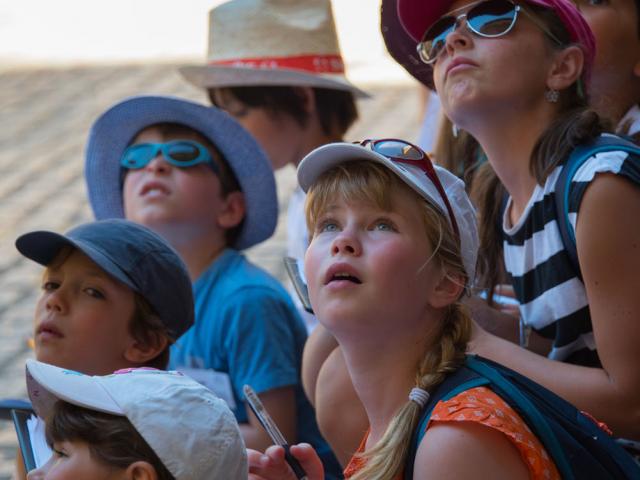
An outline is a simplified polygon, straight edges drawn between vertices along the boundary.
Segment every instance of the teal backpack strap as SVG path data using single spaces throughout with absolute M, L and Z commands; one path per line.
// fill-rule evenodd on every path
M 439 401 L 446 401 L 467 390 L 489 384 L 489 380 L 479 377 L 468 381 L 451 390 L 448 394 L 439 399 Z M 424 412 L 423 413 L 417 428 L 417 436 L 418 446 L 426 432 L 426 428 L 431 417 L 431 414 L 436 405 L 434 404 L 432 408 Z
M 598 153 L 609 151 L 625 151 L 633 154 L 640 155 L 640 147 L 625 138 L 613 135 L 604 135 L 597 138 L 593 142 L 576 147 L 570 155 L 563 167 L 557 180 L 554 193 L 558 226 L 564 247 L 568 254 L 575 273 L 582 280 L 577 252 L 575 232 L 569 218 L 569 193 L 572 180 L 578 170 L 589 158 Z
M 564 480 L 572 480 L 574 477 L 573 472 L 565 455 L 563 449 L 544 416 L 540 412 L 527 397 L 522 394 L 518 389 L 499 372 L 490 366 L 471 356 L 468 356 L 466 364 L 467 368 L 471 369 L 491 382 L 491 387 L 500 395 L 510 399 L 516 405 L 521 409 L 525 417 L 529 419 L 531 424 L 535 426 L 535 433 L 547 449 L 554 461 L 559 472 Z
M 405 462 L 404 475 L 404 480 L 413 480 L 413 475 L 415 458 L 419 446 L 426 432 L 426 428 L 431 417 L 431 413 L 438 402 L 452 398 L 462 392 L 472 388 L 488 384 L 489 381 L 470 370 L 463 367 L 448 375 L 446 379 L 431 392 L 428 402 L 423 408 L 419 422 L 413 432 L 408 454 Z

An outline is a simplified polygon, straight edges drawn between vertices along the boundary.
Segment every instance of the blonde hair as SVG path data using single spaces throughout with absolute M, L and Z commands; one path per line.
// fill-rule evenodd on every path
M 434 250 L 432 260 L 450 276 L 467 278 L 463 264 L 458 241 L 446 217 L 409 187 L 396 175 L 381 165 L 365 160 L 344 163 L 324 173 L 314 184 L 308 192 L 306 207 L 307 223 L 311 237 L 316 223 L 325 210 L 338 198 L 347 202 L 358 201 L 369 202 L 385 210 L 393 209 L 392 195 L 394 191 L 406 191 L 414 195 L 423 212 L 425 233 Z M 443 381 L 445 377 L 463 364 L 468 341 L 471 333 L 471 322 L 467 311 L 458 301 L 448 307 L 435 341 L 428 349 L 416 367 L 415 386 L 430 391 Z M 420 418 L 421 406 L 407 398 L 407 402 L 402 406 L 389 424 L 382 438 L 372 448 L 357 456 L 365 461 L 364 467 L 353 476 L 350 480 L 392 480 L 403 472 L 412 435 Z

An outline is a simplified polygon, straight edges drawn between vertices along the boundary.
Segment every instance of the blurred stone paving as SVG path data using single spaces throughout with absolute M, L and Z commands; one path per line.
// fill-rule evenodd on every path
M 39 290 L 39 281 L 42 268 L 20 256 L 14 246 L 15 238 L 22 233 L 37 229 L 44 229 L 62 232 L 74 225 L 91 219 L 83 178 L 83 149 L 91 122 L 110 105 L 127 96 L 148 93 L 177 95 L 206 103 L 204 94 L 182 80 L 176 70 L 176 65 L 155 63 L 142 65 L 92 66 L 61 68 L 33 68 L 0 66 L 0 398 L 22 398 L 26 396 L 23 376 L 25 359 L 34 356 L 28 345 L 32 327 L 32 316 Z M 360 84 L 375 96 L 359 102 L 361 120 L 347 133 L 347 140 L 381 137 L 416 139 L 421 108 L 418 88 L 409 84 Z M 280 279 L 286 281 L 281 258 L 285 251 L 285 215 L 281 215 L 275 235 L 269 240 L 247 252 L 250 257 Z M 12 423 L 0 421 L 0 480 L 9 480 L 12 475 L 16 441 Z M 289 196 L 295 185 L 294 168 L 288 167 L 277 173 L 280 212 L 285 212 Z

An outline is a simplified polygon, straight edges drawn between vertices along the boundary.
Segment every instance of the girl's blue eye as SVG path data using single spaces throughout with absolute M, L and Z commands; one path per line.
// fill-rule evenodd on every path
M 338 225 L 334 222 L 329 220 L 322 222 L 319 226 L 318 231 L 321 232 L 333 232 L 338 231 Z
M 394 226 L 390 221 L 384 220 L 378 220 L 374 225 L 374 229 L 378 231 L 394 231 L 396 230 Z

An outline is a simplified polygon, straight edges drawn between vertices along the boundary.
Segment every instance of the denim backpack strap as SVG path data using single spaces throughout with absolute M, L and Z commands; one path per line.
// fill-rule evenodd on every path
M 475 372 L 463 366 L 455 372 L 449 375 L 430 395 L 429 400 L 423 408 L 420 419 L 413 433 L 408 454 L 406 459 L 403 480 L 413 480 L 414 463 L 418 448 L 426 432 L 426 428 L 430 419 L 433 410 L 439 401 L 445 401 L 469 389 L 488 384 L 488 380 L 482 377 Z
M 609 151 L 624 151 L 635 154 L 640 156 L 640 147 L 625 138 L 613 135 L 604 135 L 587 144 L 581 145 L 574 149 L 565 163 L 557 180 L 554 193 L 556 208 L 557 222 L 563 245 L 568 254 L 575 273 L 582 280 L 577 252 L 575 232 L 569 218 L 569 195 L 571 183 L 577 171 L 589 158 L 598 153 Z

